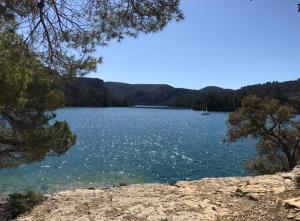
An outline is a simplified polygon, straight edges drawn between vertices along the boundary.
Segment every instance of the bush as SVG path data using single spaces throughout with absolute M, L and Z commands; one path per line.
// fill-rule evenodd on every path
M 29 192 L 21 193 L 14 193 L 9 195 L 8 204 L 9 207 L 11 212 L 11 218 L 13 219 L 22 214 L 26 212 L 31 211 L 34 207 L 35 206 L 45 200 L 45 198 L 42 194 L 33 192 L 34 191 L 27 191 Z
M 262 98 L 252 95 L 242 99 L 242 104 L 240 108 L 229 114 L 228 123 L 228 129 L 227 140 L 230 142 L 234 142 L 240 139 L 251 137 L 257 140 L 256 148 L 257 154 L 246 163 L 246 169 L 254 174 L 270 174 L 282 171 L 287 171 L 291 170 L 300 163 L 300 122 L 296 117 L 297 112 L 294 108 L 287 104 L 283 105 L 276 99 Z

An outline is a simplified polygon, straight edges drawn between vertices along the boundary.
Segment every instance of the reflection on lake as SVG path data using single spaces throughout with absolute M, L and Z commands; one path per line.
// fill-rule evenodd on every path
M 0 193 L 5 193 L 25 190 L 48 191 L 54 191 L 72 188 L 108 185 L 119 183 L 167 182 L 174 182 L 178 180 L 191 180 L 206 177 L 214 177 L 244 175 L 242 164 L 254 151 L 254 141 L 247 140 L 230 145 L 223 144 L 222 140 L 226 133 L 226 125 L 227 113 L 212 113 L 206 116 L 192 110 L 132 108 L 66 108 L 57 111 L 59 120 L 66 120 L 78 137 L 77 144 L 70 149 L 65 155 L 58 157 L 48 157 L 43 161 L 12 169 L 0 169 Z

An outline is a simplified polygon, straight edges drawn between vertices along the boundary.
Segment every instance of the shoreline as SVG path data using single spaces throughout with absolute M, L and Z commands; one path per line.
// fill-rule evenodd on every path
M 97 183 L 90 184 L 84 185 L 74 186 L 72 183 L 65 185 L 61 188 L 45 190 L 46 191 L 35 191 L 44 195 L 49 195 L 56 194 L 61 192 L 70 191 L 75 191 L 79 189 L 85 190 L 85 189 L 89 190 L 94 189 L 103 189 L 103 190 L 120 187 L 126 186 L 139 185 L 155 184 L 160 185 L 174 185 L 178 182 L 192 182 L 201 180 L 206 179 L 220 179 L 233 178 L 231 177 L 238 178 L 250 177 L 252 176 L 246 174 L 242 175 L 222 176 L 209 176 L 192 179 L 183 179 L 175 181 L 165 182 L 154 181 L 136 182 L 117 182 L 101 184 Z M 9 194 L 16 193 L 25 193 L 23 192 L 34 190 L 29 188 L 30 189 L 24 189 L 19 191 L 15 191 L 4 193 L 0 193 L 0 203 L 1 205 L 1 200 L 8 197 Z
M 230 220 L 300 220 L 300 191 L 299 186 L 300 168 L 299 166 L 289 173 L 280 173 L 273 175 L 269 175 L 249 177 L 205 178 L 193 181 L 179 181 L 173 185 L 165 184 L 136 184 L 102 189 L 94 188 L 60 192 L 47 195 L 48 199 L 40 205 L 35 207 L 33 211 L 20 217 L 16 220 L 20 221 L 39 220 L 108 220 L 166 220 L 170 221 L 185 220 L 225 221 Z

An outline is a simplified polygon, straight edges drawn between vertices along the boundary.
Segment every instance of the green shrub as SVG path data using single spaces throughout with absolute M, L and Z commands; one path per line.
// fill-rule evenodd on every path
M 229 143 L 237 141 L 237 140 L 250 137 L 256 139 L 257 143 L 256 146 L 257 154 L 246 163 L 246 169 L 254 174 L 272 174 L 278 172 L 291 170 L 300 163 L 300 122 L 296 117 L 297 111 L 291 106 L 287 104 L 282 105 L 278 100 L 265 97 L 266 98 L 260 98 L 254 95 L 242 98 L 242 103 L 240 108 L 229 114 L 228 121 L 228 129 L 227 140 Z
M 35 206 L 45 200 L 45 198 L 42 194 L 33 192 L 34 191 L 27 191 L 29 192 L 21 193 L 14 193 L 9 195 L 8 204 L 9 207 L 11 212 L 11 218 L 13 219 L 22 214 L 26 212 L 31 211 L 34 207 Z

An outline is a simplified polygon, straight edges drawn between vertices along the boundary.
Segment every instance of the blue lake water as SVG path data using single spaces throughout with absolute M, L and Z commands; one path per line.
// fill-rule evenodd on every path
M 226 121 L 229 113 L 212 113 L 206 116 L 192 110 L 174 109 L 118 108 L 65 108 L 57 111 L 57 119 L 66 120 L 78 137 L 77 143 L 65 154 L 59 157 L 48 157 L 43 161 L 11 169 L 0 169 L 0 194 L 28 190 L 47 192 L 57 191 L 67 189 L 85 187 L 109 185 L 120 183 L 173 182 L 180 180 L 192 180 L 204 177 L 216 177 L 244 175 L 243 164 L 254 152 L 254 141 L 246 140 L 230 145 L 223 144 L 222 141 L 226 133 Z

